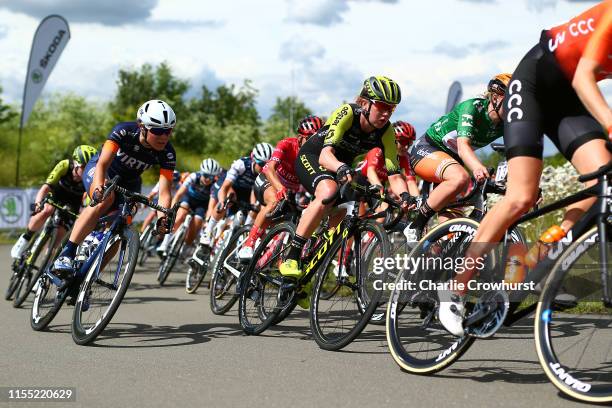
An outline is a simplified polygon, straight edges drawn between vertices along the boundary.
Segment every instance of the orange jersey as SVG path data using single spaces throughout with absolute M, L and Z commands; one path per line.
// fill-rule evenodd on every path
M 589 58 L 599 63 L 600 71 L 596 74 L 597 82 L 612 75 L 612 58 L 610 47 L 612 32 L 612 0 L 605 0 L 572 19 L 566 23 L 552 28 L 543 32 L 541 43 L 549 51 L 553 53 L 566 77 L 571 82 L 581 57 Z

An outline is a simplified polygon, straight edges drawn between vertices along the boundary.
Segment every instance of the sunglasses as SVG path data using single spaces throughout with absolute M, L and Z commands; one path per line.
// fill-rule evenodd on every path
M 266 165 L 265 164 L 268 162 L 264 161 L 255 160 L 255 163 L 258 165 L 262 167 Z
M 171 128 L 159 128 L 153 127 L 148 129 L 149 132 L 156 136 L 161 136 L 169 134 L 173 131 L 172 130 Z
M 378 111 L 383 112 L 393 112 L 396 108 L 397 105 L 391 104 L 386 103 L 381 101 L 372 101 L 372 104 L 376 107 Z

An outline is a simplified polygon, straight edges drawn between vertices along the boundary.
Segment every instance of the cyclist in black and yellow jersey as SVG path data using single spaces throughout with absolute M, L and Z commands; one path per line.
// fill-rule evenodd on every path
M 82 181 L 82 177 L 84 169 L 91 157 L 95 155 L 97 151 L 94 147 L 87 145 L 80 145 L 73 151 L 72 160 L 68 159 L 62 160 L 55 166 L 38 192 L 35 199 L 35 204 L 25 233 L 21 235 L 11 250 L 11 257 L 16 258 L 20 257 L 34 234 L 43 226 L 48 217 L 52 215 L 55 208 L 48 204 L 41 207 L 40 204 L 44 197 L 51 193 L 54 200 L 59 204 L 69 205 L 74 212 L 78 212 L 85 190 Z
M 377 147 L 383 150 L 385 158 L 389 160 L 389 181 L 393 192 L 402 198 L 404 208 L 407 209 L 412 200 L 406 189 L 406 184 L 399 173 L 398 153 L 395 141 L 395 132 L 389 121 L 392 114 L 401 99 L 400 88 L 396 82 L 384 76 L 371 76 L 365 80 L 360 94 L 355 103 L 343 104 L 330 117 L 324 126 L 301 147 L 295 164 L 296 174 L 307 191 L 315 196 L 313 200 L 303 212 L 286 259 L 280 266 L 280 271 L 283 276 L 297 278 L 303 275 L 298 262 L 304 244 L 320 223 L 327 209 L 333 204 L 323 205 L 323 200 L 334 196 L 339 185 L 351 181 L 353 172 L 351 165 L 360 156 Z

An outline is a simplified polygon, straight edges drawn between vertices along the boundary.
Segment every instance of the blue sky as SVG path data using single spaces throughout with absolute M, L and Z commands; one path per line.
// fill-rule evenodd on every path
M 240 83 L 248 77 L 260 91 L 258 109 L 264 119 L 277 97 L 295 94 L 318 114 L 327 115 L 342 102 L 353 99 L 365 77 L 372 74 L 387 75 L 399 82 L 403 92 L 403 100 L 394 117 L 412 122 L 421 134 L 443 111 L 448 87 L 453 80 L 459 80 L 463 86 L 465 99 L 482 93 L 489 77 L 499 72 L 512 72 L 522 57 L 537 41 L 541 30 L 569 19 L 597 2 L 560 0 L 432 0 L 427 2 L 411 0 L 230 0 L 223 2 L 208 0 L 109 0 L 93 2 L 85 0 L 0 0 L 0 83 L 4 89 L 4 98 L 13 103 L 20 103 L 26 65 L 33 34 L 41 18 L 52 13 L 62 14 L 70 22 L 72 37 L 45 88 L 45 92 L 72 91 L 95 100 L 107 100 L 114 94 L 118 68 L 168 61 L 178 75 L 189 80 L 196 90 L 203 84 Z M 604 85 L 606 95 L 612 95 L 611 87 Z

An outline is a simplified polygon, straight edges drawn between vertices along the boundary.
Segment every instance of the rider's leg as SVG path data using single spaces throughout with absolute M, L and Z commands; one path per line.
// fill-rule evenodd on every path
M 142 234 L 149 224 L 152 222 L 156 215 L 156 211 L 154 210 L 153 210 L 149 212 L 145 218 L 141 227 L 141 234 Z
M 43 210 L 31 217 L 26 230 L 18 239 L 11 250 L 11 258 L 19 258 L 22 254 L 35 233 L 43 226 L 45 222 L 54 212 L 55 208 L 49 204 L 45 204 Z
M 202 227 L 203 223 L 203 217 L 204 211 L 202 207 L 200 214 L 196 214 L 193 219 L 190 227 L 187 232 L 185 239 L 185 243 L 188 245 L 192 244 L 195 238 Z

